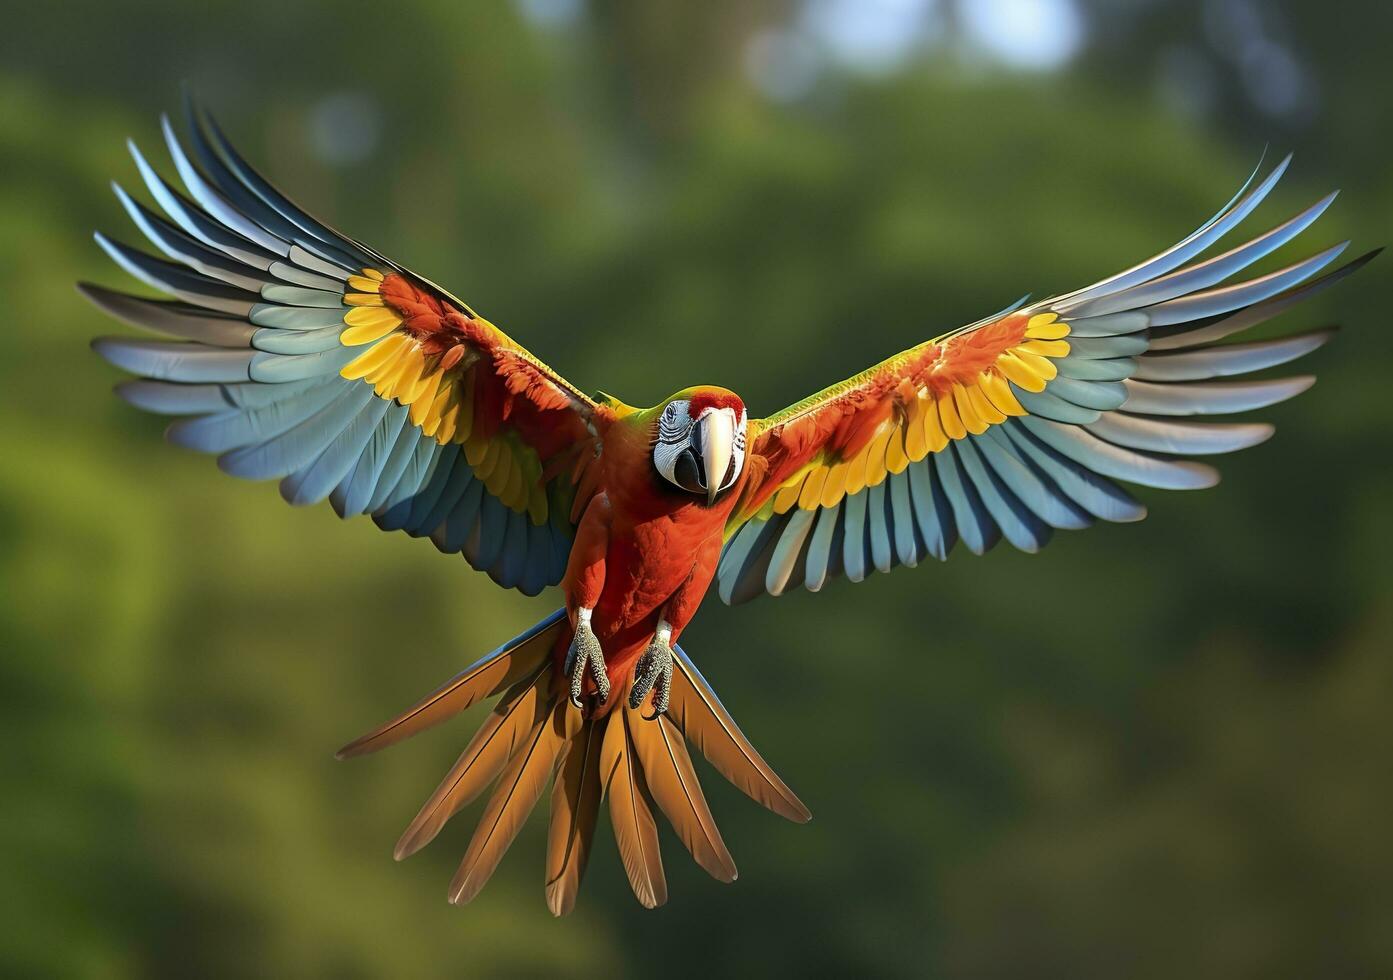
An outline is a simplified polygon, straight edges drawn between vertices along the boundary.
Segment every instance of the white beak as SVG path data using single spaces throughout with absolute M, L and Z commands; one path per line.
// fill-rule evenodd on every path
M 701 443 L 704 470 L 707 483 L 706 489 L 708 505 L 713 503 L 724 481 L 732 459 L 736 426 L 735 412 L 728 407 L 710 412 L 698 422 L 702 426 Z

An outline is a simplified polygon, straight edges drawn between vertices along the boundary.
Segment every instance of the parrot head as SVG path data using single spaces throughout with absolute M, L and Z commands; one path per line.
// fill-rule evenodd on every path
M 744 467 L 747 421 L 745 408 L 740 398 L 728 390 L 714 387 L 700 387 L 679 392 L 660 407 L 652 453 L 655 468 L 665 480 L 683 490 L 706 498 L 708 505 L 714 503 L 720 493 L 734 485 Z

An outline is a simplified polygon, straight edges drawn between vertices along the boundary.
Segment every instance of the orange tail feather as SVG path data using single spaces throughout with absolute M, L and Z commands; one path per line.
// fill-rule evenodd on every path
M 626 711 L 614 711 L 609 714 L 601 752 L 601 766 L 613 829 L 625 869 L 635 896 L 647 909 L 666 903 L 667 893 L 658 840 L 656 823 L 651 810 L 647 788 L 634 756 Z
M 735 864 L 720 834 L 700 786 L 681 732 L 665 715 L 650 722 L 642 717 L 644 708 L 632 709 L 625 707 L 628 728 L 645 780 L 654 799 L 695 861 L 714 878 L 723 882 L 733 882 L 738 874 Z
M 459 758 L 400 838 L 394 855 L 399 861 L 428 844 L 453 815 L 480 795 L 499 775 L 520 749 L 525 739 L 550 709 L 550 673 L 542 667 L 506 692 Z
M 431 694 L 403 713 L 339 749 L 335 757 L 342 759 L 377 751 L 451 718 L 481 700 L 505 689 L 536 669 L 549 653 L 558 633 L 570 625 L 562 608 L 530 629 L 479 660 Z
M 568 624 L 563 610 L 497 649 L 412 708 L 340 750 L 340 758 L 375 751 L 444 720 L 484 698 L 503 692 L 493 711 L 398 841 L 395 855 L 400 859 L 428 844 L 452 816 L 494 783 L 494 789 L 448 893 L 455 904 L 470 902 L 486 884 L 554 774 L 546 865 L 546 901 L 555 916 L 572 911 L 592 844 L 601 798 L 608 793 L 611 821 L 630 883 L 638 900 L 650 909 L 666 902 L 667 892 L 652 804 L 656 802 L 698 864 L 719 881 L 734 881 L 738 873 L 702 792 L 685 742 L 691 741 L 723 776 L 760 804 L 798 823 L 811 818 L 807 809 L 754 749 L 686 654 L 678 649 L 669 711 L 654 722 L 623 706 L 628 692 L 614 691 L 615 709 L 600 717 L 586 717 L 572 705 L 557 678 L 553 652 Z
M 587 863 L 597 821 L 603 789 L 600 764 L 600 751 L 604 732 L 602 723 L 586 720 L 579 734 L 569 742 L 553 785 L 546 865 L 546 897 L 549 909 L 556 916 L 566 915 L 573 909 Z

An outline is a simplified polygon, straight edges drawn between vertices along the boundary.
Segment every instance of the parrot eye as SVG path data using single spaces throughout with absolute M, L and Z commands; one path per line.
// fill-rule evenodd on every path
M 686 402 L 675 402 L 667 405 L 659 419 L 657 439 L 659 444 L 672 445 L 677 445 L 685 442 L 691 422 L 686 413 Z

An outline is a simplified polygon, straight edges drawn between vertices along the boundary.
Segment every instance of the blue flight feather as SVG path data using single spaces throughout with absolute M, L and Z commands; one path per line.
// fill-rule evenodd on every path
M 1046 393 L 1083 408 L 1098 411 L 1110 411 L 1121 407 L 1127 397 L 1126 389 L 1120 383 L 1088 381 L 1065 377 L 1057 377 L 1048 384 Z
M 279 479 L 297 471 L 311 462 L 349 425 L 373 396 L 372 389 L 368 385 L 347 386 L 327 405 L 313 416 L 266 442 L 234 450 L 221 456 L 218 461 L 220 469 L 232 475 L 250 479 Z
M 1020 454 L 1019 450 L 1006 439 L 999 440 L 990 433 L 969 437 L 982 460 L 1022 503 L 1028 507 L 1045 523 L 1052 527 L 1068 529 L 1081 529 L 1094 523 L 1091 516 L 1034 469 Z
M 885 480 L 862 491 L 868 497 L 866 506 L 871 556 L 874 567 L 881 572 L 889 572 L 893 566 L 893 553 L 890 528 L 888 527 Z
M 1174 460 L 1127 449 L 1102 441 L 1082 427 L 1062 425 L 1035 418 L 1023 418 L 1022 423 L 1029 431 L 1043 442 L 1092 471 L 1104 476 L 1162 489 L 1201 489 L 1217 484 L 1218 476 L 1211 466 L 1188 460 Z
M 167 115 L 161 117 L 161 125 L 167 148 L 183 183 L 190 196 L 213 218 L 231 230 L 266 250 L 283 257 L 289 254 L 290 244 L 270 232 L 233 207 L 203 176 L 190 162 L 174 133 Z
M 1273 425 L 1262 423 L 1231 424 L 1189 422 L 1140 417 L 1121 412 L 1106 413 L 1095 423 L 1086 428 L 1096 436 L 1114 444 L 1147 451 L 1183 455 L 1201 455 L 1227 453 L 1251 447 L 1268 439 L 1274 433 Z
M 908 567 L 915 567 L 920 556 L 919 542 L 915 530 L 915 525 L 910 498 L 910 476 L 905 472 L 887 476 L 894 538 L 895 552 L 899 562 Z
M 153 213 L 131 198 L 118 183 L 112 182 L 111 186 L 121 204 L 138 228 L 153 245 L 170 258 L 183 263 L 198 272 L 244 290 L 256 292 L 268 281 L 265 277 L 251 274 L 256 271 L 243 263 L 232 260 L 208 247 Z
M 355 348 L 343 347 L 337 349 L 298 355 L 283 355 L 261 352 L 255 353 L 249 368 L 251 380 L 276 384 L 324 376 L 337 376 L 344 366 L 357 357 L 361 352 Z M 372 386 L 364 382 L 344 380 L 341 384 L 365 388 L 372 392 Z
M 1318 219 L 1335 199 L 1336 194 L 1332 193 L 1281 225 L 1221 255 L 1072 309 L 1072 316 L 1096 316 L 1153 305 L 1207 288 L 1223 281 L 1289 242 Z
M 507 526 L 507 508 L 495 497 L 490 494 L 485 494 L 481 507 L 480 543 L 477 558 L 476 568 L 486 571 L 492 568 L 498 560 L 503 547 Z
M 828 576 L 832 544 L 835 530 L 841 516 L 842 502 L 838 503 L 829 508 L 819 508 L 817 522 L 809 545 L 805 568 L 805 585 L 808 590 L 816 592 L 825 584 Z
M 441 541 L 442 550 L 449 552 L 457 552 L 461 550 L 466 539 L 477 523 L 480 511 L 482 497 L 486 491 L 482 482 L 476 479 L 470 482 L 450 513 L 445 520 L 445 531 Z
M 327 384 L 295 394 L 288 398 L 248 409 L 235 409 L 176 423 L 167 430 L 166 436 L 172 443 L 202 452 L 215 454 L 266 441 L 280 435 L 314 415 L 330 403 L 340 392 Z
M 865 579 L 867 571 L 866 513 L 867 507 L 867 496 L 863 492 L 845 496 L 843 501 L 844 519 L 843 563 L 846 577 L 853 582 L 859 582 Z
M 1058 371 L 1058 378 L 1065 378 L 1088 381 L 1120 381 L 1132 376 L 1138 367 L 1139 359 L 1130 357 L 1101 359 L 1089 359 L 1065 357 L 1054 361 Z
M 1318 272 L 1341 255 L 1349 245 L 1348 240 L 1302 261 L 1267 275 L 1230 286 L 1204 292 L 1195 293 L 1148 308 L 1152 326 L 1164 326 L 1220 315 L 1262 302 L 1300 284 Z
M 1243 221 L 1265 198 L 1285 172 L 1293 157 L 1289 155 L 1281 161 L 1261 184 L 1239 202 L 1213 218 L 1190 236 L 1165 251 L 1129 270 L 1066 297 L 1068 301 L 1060 308 L 1069 309 L 1082 306 L 1089 300 L 1115 293 L 1134 285 L 1168 273 L 1204 251 Z
M 1132 376 L 1138 380 L 1166 382 L 1204 380 L 1253 372 L 1287 363 L 1320 347 L 1333 336 L 1334 330 L 1323 330 L 1271 340 L 1172 353 L 1153 354 L 1139 359 L 1137 371 Z
M 184 382 L 235 382 L 248 380 L 253 355 L 250 351 L 207 347 L 202 344 L 106 337 L 92 341 L 93 350 L 114 366 L 149 379 Z
M 1176 383 L 1170 384 L 1129 380 L 1122 383 L 1127 386 L 1128 398 L 1124 406 L 1128 412 L 1172 416 L 1237 413 L 1265 407 L 1287 400 L 1307 390 L 1315 381 L 1310 375 L 1288 378 L 1257 381 Z
M 256 246 L 241 236 L 231 232 L 169 186 L 154 170 L 133 141 L 127 140 L 127 146 L 148 189 L 162 209 L 176 224 L 193 237 L 231 257 L 263 271 L 268 270 L 276 254 Z
M 910 488 L 916 522 L 928 553 L 942 561 L 946 559 L 957 539 L 955 531 L 949 516 L 948 505 L 934 473 L 930 458 L 909 465 L 906 471 L 910 476 Z
M 1006 539 L 1018 549 L 1028 553 L 1035 553 L 1049 541 L 1051 530 L 1023 504 L 982 460 L 971 439 L 957 442 L 954 447 L 965 474 L 976 490 L 985 508 Z
M 290 307 L 262 303 L 254 306 L 247 316 L 250 322 L 258 326 L 288 330 L 314 330 L 332 327 L 344 327 L 345 310 L 341 309 Z
M 388 402 L 375 398 L 367 403 L 312 464 L 287 477 L 281 484 L 282 497 L 294 505 L 308 505 L 325 499 L 350 473 L 357 463 L 388 407 Z
M 1114 522 L 1140 521 L 1146 514 L 1146 509 L 1119 486 L 1080 465 L 1037 439 L 1013 419 L 1004 425 L 990 428 L 986 434 L 1001 441 L 1008 438 L 1026 459 L 1057 486 L 1061 492 L 1095 517 Z
M 339 339 L 344 325 L 339 324 L 315 330 L 305 330 L 293 331 L 270 328 L 259 328 L 251 338 L 252 346 L 266 352 L 286 355 L 316 353 L 340 349 L 342 345 Z
M 1049 388 L 1041 392 L 1029 392 L 1017 387 L 1012 382 L 1012 391 L 1020 405 L 1028 411 L 1031 417 L 1042 417 L 1060 422 L 1075 424 L 1084 424 L 1097 420 L 1099 413 L 1096 409 L 1085 408 L 1052 394 Z

